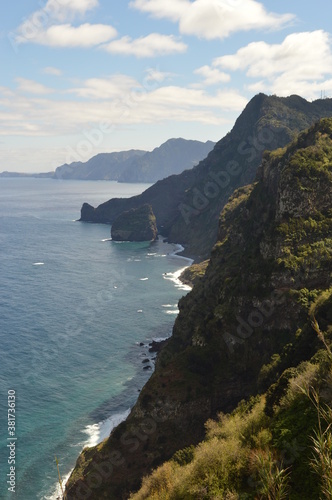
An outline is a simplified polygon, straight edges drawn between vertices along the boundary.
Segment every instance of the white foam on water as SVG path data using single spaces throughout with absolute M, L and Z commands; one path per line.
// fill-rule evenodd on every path
M 172 281 L 178 289 L 186 291 L 189 291 L 193 288 L 188 285 L 184 284 L 180 279 L 182 272 L 189 266 L 185 266 L 187 267 L 182 268 L 177 271 L 173 273 L 167 273 L 163 275 L 164 279 L 166 279 Z
M 83 445 L 90 447 L 96 446 L 97 444 L 101 443 L 104 439 L 108 438 L 113 429 L 126 419 L 130 412 L 130 408 L 124 412 L 115 414 L 110 417 L 104 421 L 94 424 L 89 425 L 85 428 L 83 432 L 89 436 L 88 441 Z
M 153 341 L 157 343 L 162 342 L 168 339 L 171 335 L 171 334 L 170 332 L 169 336 L 165 337 L 153 337 L 152 340 Z
M 105 238 L 107 239 L 102 239 L 101 242 L 113 241 L 112 240 L 112 238 Z
M 37 262 L 32 264 L 34 265 L 32 266 L 41 266 L 45 264 L 42 262 Z
M 129 408 L 126 412 L 116 414 L 101 422 L 89 425 L 82 431 L 89 436 L 87 441 L 82 445 L 90 447 L 95 446 L 109 436 L 113 429 L 128 417 L 130 410 Z M 163 278 L 172 281 L 179 290 L 189 291 L 193 288 L 183 284 L 179 278 L 183 271 L 193 263 L 193 260 L 188 258 L 176 255 L 185 249 L 181 245 L 176 245 L 175 250 L 170 254 L 148 254 L 149 256 L 168 257 L 180 258 L 186 261 L 186 266 L 173 273 L 164 273 Z M 44 500 L 58 500 L 62 499 L 60 485 L 57 484 L 53 495 L 49 497 L 44 496 Z M 163 304 L 162 307 L 167 308 L 177 308 L 164 311 L 167 314 L 178 314 L 177 304 Z M 168 337 L 153 337 L 152 341 L 159 343 L 165 340 L 171 336 L 171 331 Z M 63 487 L 64 487 L 72 472 L 71 470 L 70 473 L 63 478 Z M 133 261 L 137 262 L 141 260 L 139 259 L 128 258 L 127 261 Z M 140 281 L 145 281 L 149 278 L 141 278 Z M 45 263 L 37 263 L 33 265 L 42 265 Z M 139 313 L 144 313 L 141 309 L 136 312 Z M 110 241 L 110 238 L 101 241 Z M 114 242 L 117 243 L 125 243 L 123 242 Z
M 45 495 L 43 498 L 43 500 L 62 500 L 63 496 L 62 495 L 61 488 L 59 483 L 57 483 L 55 487 L 54 486 L 55 490 L 54 493 L 50 495 L 51 496 Z M 67 475 L 62 478 L 62 483 L 63 489 L 65 489 L 65 485 L 67 482 L 71 474 L 74 469 L 72 469 Z
M 108 438 L 113 429 L 126 419 L 130 413 L 130 409 L 128 409 L 124 412 L 115 414 L 111 416 L 107 419 L 98 423 L 89 425 L 82 431 L 88 435 L 88 440 L 82 444 L 84 448 L 85 447 L 91 447 L 95 446 L 100 443 L 105 439 Z M 54 487 L 54 493 L 49 496 L 44 496 L 44 500 L 62 500 L 62 495 L 61 488 L 58 482 Z M 73 470 L 73 468 L 67 475 L 62 478 L 63 488 L 64 490 L 65 485 L 69 478 Z
M 182 245 L 178 244 L 176 245 L 175 246 L 175 250 L 171 253 L 168 255 L 170 256 L 182 259 L 183 260 L 187 261 L 188 265 L 186 267 L 190 266 L 194 261 L 191 259 L 190 258 L 178 255 L 179 252 L 180 254 L 183 250 L 184 252 L 184 247 Z

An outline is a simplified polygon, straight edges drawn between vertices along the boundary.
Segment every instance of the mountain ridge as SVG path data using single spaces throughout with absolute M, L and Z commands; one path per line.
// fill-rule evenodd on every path
M 171 138 L 150 152 L 142 150 L 134 149 L 110 153 L 99 153 L 85 162 L 81 161 L 76 161 L 59 166 L 54 172 L 31 174 L 4 171 L 0 173 L 0 177 L 24 177 L 51 178 L 65 180 L 110 180 L 119 182 L 138 183 L 152 183 L 173 174 L 179 173 L 187 168 L 191 168 L 207 155 L 215 144 L 212 140 L 205 142 L 180 138 Z M 73 157 L 80 155 L 73 152 Z
M 320 118 L 332 115 L 332 99 L 317 100 L 311 103 L 298 96 L 283 98 L 258 93 L 247 105 L 236 121 L 231 131 L 217 143 L 208 156 L 192 169 L 159 181 L 140 195 L 129 199 L 112 199 L 95 208 L 84 202 L 81 211 L 81 221 L 105 223 L 110 224 L 122 212 L 146 203 L 150 204 L 156 216 L 159 231 L 171 241 L 185 246 L 185 255 L 193 256 L 198 262 L 208 257 L 217 237 L 219 214 L 234 190 L 251 182 L 255 179 L 257 169 L 261 161 L 264 150 L 273 150 L 286 145 L 301 131 L 307 128 Z
M 326 329 L 327 341 L 331 342 L 332 332 L 331 310 L 326 304 L 332 301 L 332 119 L 324 119 L 297 137 L 288 147 L 264 154 L 255 183 L 237 189 L 229 199 L 219 218 L 218 239 L 205 272 L 188 295 L 181 299 L 172 335 L 158 356 L 155 371 L 143 389 L 127 420 L 116 428 L 108 439 L 95 448 L 83 450 L 66 488 L 68 500 L 81 494 L 90 499 L 127 499 L 130 493 L 138 489 L 143 476 L 182 449 L 200 442 L 204 437 L 204 424 L 210 418 L 216 418 L 219 412 L 230 413 L 241 402 L 270 389 L 270 401 L 277 398 L 282 386 L 279 380 L 282 374 L 309 360 L 319 351 L 321 344 L 311 324 L 313 314 Z M 311 492 L 302 492 L 300 498 L 312 499 Z M 215 498 L 212 493 L 203 498 Z

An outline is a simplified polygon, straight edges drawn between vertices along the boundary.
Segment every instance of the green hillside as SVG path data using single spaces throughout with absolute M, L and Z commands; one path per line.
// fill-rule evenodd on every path
M 219 498 L 284 498 L 309 499 L 318 498 L 324 482 L 324 470 L 315 471 L 310 464 L 313 454 L 311 437 L 318 428 L 318 417 L 314 402 L 301 389 L 305 389 L 314 398 L 313 386 L 319 398 L 321 411 L 332 406 L 331 363 L 328 349 L 332 336 L 332 119 L 323 119 L 293 141 L 288 147 L 264 155 L 255 183 L 239 189 L 232 195 L 220 216 L 218 238 L 205 273 L 187 296 L 181 299 L 172 337 L 159 354 L 155 371 L 141 393 L 127 420 L 115 429 L 108 440 L 94 448 L 83 451 L 67 486 L 68 498 L 75 498 L 85 488 L 91 499 L 124 499 L 139 488 L 143 477 L 165 461 L 174 459 L 144 482 L 143 488 L 136 498 L 214 499 Z M 276 475 L 290 497 L 264 494 L 264 481 L 277 481 Z M 327 459 L 332 461 L 331 434 L 325 434 Z M 331 410 L 321 416 L 321 434 L 330 422 Z M 197 445 L 205 439 L 202 445 L 177 453 L 181 449 Z M 290 458 L 282 459 L 294 443 Z

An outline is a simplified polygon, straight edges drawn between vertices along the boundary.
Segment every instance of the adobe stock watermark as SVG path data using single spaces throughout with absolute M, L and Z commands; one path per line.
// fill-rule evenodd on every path
M 227 190 L 231 185 L 231 180 L 240 176 L 243 172 L 243 167 L 237 160 L 230 160 L 222 170 L 210 171 L 204 185 L 199 189 L 195 186 L 191 192 L 191 204 L 185 203 L 178 204 L 178 208 L 187 226 L 193 217 L 197 216 L 206 210 L 212 200 L 223 194 L 225 195 Z M 250 164 L 255 159 L 265 150 L 268 149 L 268 145 L 271 144 L 275 137 L 274 133 L 270 128 L 266 127 L 259 131 L 257 135 L 248 136 L 247 140 L 240 143 L 237 149 L 237 153 L 242 156 L 246 156 L 246 162 Z
M 211 4 L 210 9 L 211 7 L 211 16 L 218 21 L 214 22 L 219 22 L 221 31 L 225 20 L 225 15 L 230 12 L 240 7 L 244 0 L 214 0 Z
M 276 307 L 284 304 L 286 299 L 285 292 L 276 289 L 271 295 L 269 299 L 265 300 L 261 304 L 254 308 L 245 320 L 239 315 L 236 316 L 237 322 L 237 336 L 226 332 L 222 336 L 227 346 L 230 353 L 233 354 L 237 344 L 243 344 L 246 340 L 250 338 L 256 329 L 262 327 L 265 321 L 272 316 L 276 309 Z
M 7 456 L 8 472 L 6 478 L 7 490 L 11 493 L 16 493 L 17 460 L 17 421 L 16 417 L 17 403 L 17 399 L 16 390 L 11 389 L 8 390 L 7 403 L 7 422 L 8 426 L 7 449 Z
M 33 41 L 43 29 L 47 28 L 55 21 L 61 20 L 61 12 L 64 6 L 61 2 L 61 0 L 50 0 L 46 2 L 39 0 L 38 4 L 40 9 L 36 11 L 28 18 L 23 18 L 18 32 L 9 32 L 7 37 L 14 51 L 18 54 L 19 44 L 25 43 Z
M 112 114 L 117 116 L 114 119 L 101 121 L 99 124 L 91 126 L 91 128 L 82 132 L 82 137 L 74 147 L 68 145 L 65 150 L 65 162 L 68 166 L 74 162 L 84 162 L 90 159 L 93 155 L 94 150 L 98 150 L 103 143 L 106 137 L 115 132 L 120 122 L 125 122 L 130 116 L 134 109 L 144 102 L 147 98 L 149 93 L 157 89 L 160 82 L 159 75 L 161 70 L 158 68 L 150 68 L 146 69 L 145 76 L 140 84 L 134 89 L 115 100 L 110 103 Z M 59 179 L 63 178 L 60 170 L 56 174 Z

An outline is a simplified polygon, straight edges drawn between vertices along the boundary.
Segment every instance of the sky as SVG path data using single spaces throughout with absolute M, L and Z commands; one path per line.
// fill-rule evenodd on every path
M 236 119 L 253 96 L 260 92 L 282 96 L 297 94 L 309 100 L 332 96 L 332 3 L 325 0 L 305 1 L 299 0 L 168 0 L 17 0 L 13 2 L 3 2 L 0 8 L 0 171 L 37 172 L 51 171 L 61 164 L 87 160 L 98 153 L 136 149 L 151 150 L 174 136 L 205 141 L 218 141 L 232 128 Z

